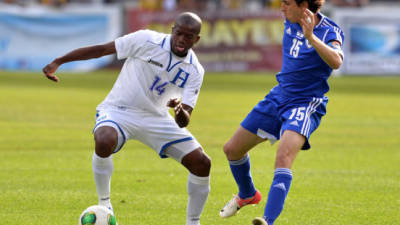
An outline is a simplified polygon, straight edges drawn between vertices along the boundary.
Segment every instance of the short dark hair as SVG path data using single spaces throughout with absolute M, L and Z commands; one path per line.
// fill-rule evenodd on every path
M 295 1 L 297 5 L 299 5 L 303 2 L 308 2 L 308 9 L 314 13 L 315 13 L 320 9 L 321 9 L 322 6 L 325 2 L 325 0 L 293 0 Z
M 190 12 L 185 12 L 180 14 L 179 14 L 175 21 L 175 23 L 174 28 L 175 26 L 186 25 L 191 26 L 195 31 L 198 35 L 200 33 L 202 22 L 200 18 L 197 14 Z

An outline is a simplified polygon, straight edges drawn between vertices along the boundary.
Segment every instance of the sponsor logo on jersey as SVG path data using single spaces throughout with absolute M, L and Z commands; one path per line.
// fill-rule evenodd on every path
M 163 66 L 163 64 L 159 62 L 155 61 L 151 59 L 149 59 L 148 62 L 149 63 L 162 68 Z

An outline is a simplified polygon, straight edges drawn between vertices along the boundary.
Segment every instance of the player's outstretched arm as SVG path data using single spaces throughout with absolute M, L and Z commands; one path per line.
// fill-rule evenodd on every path
M 55 59 L 49 64 L 45 66 L 42 70 L 44 74 L 48 79 L 58 82 L 59 78 L 54 75 L 59 66 L 65 63 L 74 61 L 91 59 L 94 58 L 98 58 L 103 56 L 112 54 L 116 53 L 115 45 L 114 41 L 105 44 L 90 46 L 76 49 L 70 52 L 65 55 Z
M 182 104 L 178 99 L 174 98 L 174 99 L 169 100 L 167 104 L 168 107 L 174 108 L 175 116 L 175 120 L 178 125 L 178 126 L 182 128 L 187 126 L 189 124 L 190 120 L 190 118 L 193 108 L 185 104 Z

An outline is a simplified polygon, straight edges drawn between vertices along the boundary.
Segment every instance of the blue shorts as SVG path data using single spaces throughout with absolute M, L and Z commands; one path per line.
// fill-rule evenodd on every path
M 278 141 L 285 130 L 292 130 L 306 137 L 306 141 L 301 150 L 307 150 L 311 147 L 309 141 L 311 133 L 316 130 L 320 123 L 321 119 L 326 113 L 326 105 L 328 101 L 327 97 L 318 98 L 316 97 L 289 97 L 282 94 L 274 88 L 263 100 L 259 102 L 241 123 L 242 127 L 264 139 L 269 139 L 273 144 L 277 139 Z

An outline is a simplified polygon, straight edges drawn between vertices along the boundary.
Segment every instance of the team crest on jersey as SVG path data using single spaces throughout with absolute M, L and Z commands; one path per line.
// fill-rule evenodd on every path
M 162 68 L 163 66 L 163 64 L 159 62 L 155 61 L 151 59 L 149 59 L 148 62 L 149 63 L 157 66 Z
M 292 34 L 290 26 L 286 31 L 287 34 L 290 35 Z

